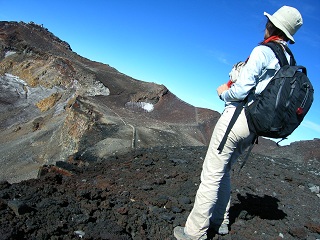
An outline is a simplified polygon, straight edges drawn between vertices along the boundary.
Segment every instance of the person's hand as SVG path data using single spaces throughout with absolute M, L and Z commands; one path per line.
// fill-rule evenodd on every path
M 217 93 L 220 98 L 220 96 L 224 91 L 225 91 L 229 89 L 228 85 L 226 84 L 224 84 L 220 86 L 217 88 Z

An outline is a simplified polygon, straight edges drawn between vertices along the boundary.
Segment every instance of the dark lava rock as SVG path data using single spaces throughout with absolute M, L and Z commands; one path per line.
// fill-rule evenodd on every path
M 132 239 L 173 240 L 173 228 L 178 225 L 184 225 L 188 215 L 191 210 L 196 192 L 200 182 L 201 167 L 206 153 L 206 147 L 184 147 L 183 151 L 178 147 L 142 149 L 87 164 L 67 166 L 68 170 L 72 170 L 72 174 L 61 170 L 64 164 L 59 164 L 59 168 L 47 166 L 47 170 L 37 179 L 11 184 L 1 183 L 0 194 L 0 239 Z M 252 153 L 245 167 L 239 172 L 240 161 L 236 163 L 232 172 L 232 200 L 230 212 L 230 233 L 225 236 L 218 236 L 210 229 L 208 233 L 210 239 L 320 239 L 319 197 L 316 192 L 310 190 L 309 186 L 320 186 L 319 173 L 320 161 L 305 162 L 296 162 L 292 159 L 272 158 Z M 145 161 L 151 158 L 153 163 Z
M 10 200 L 7 205 L 17 216 L 32 212 L 34 210 L 30 207 L 25 203 L 21 201 L 17 200 Z

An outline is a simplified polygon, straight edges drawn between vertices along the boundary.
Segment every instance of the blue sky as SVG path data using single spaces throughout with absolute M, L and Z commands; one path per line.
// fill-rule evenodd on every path
M 262 1 L 246 0 L 174 0 L 149 1 L 145 0 L 58 0 L 53 1 L 39 0 L 0 0 L 0 21 L 16 21 L 33 22 L 41 24 L 59 38 L 69 43 L 72 49 L 80 55 L 89 59 L 108 64 L 123 73 L 136 79 L 165 85 L 168 89 L 184 101 L 198 107 L 213 109 L 221 113 L 223 109 L 223 102 L 216 96 L 216 87 L 228 81 L 228 74 L 233 64 L 248 57 L 251 51 L 263 38 L 266 18 L 263 14 L 264 11 L 272 14 L 283 5 L 295 6 L 301 13 L 305 23 L 295 36 L 296 44 L 290 46 L 298 63 L 307 67 L 308 75 L 315 87 L 315 99 L 312 107 L 302 124 L 283 144 L 287 144 L 292 141 L 307 140 L 320 137 L 320 106 L 319 102 L 320 92 L 320 0 L 266 0 Z

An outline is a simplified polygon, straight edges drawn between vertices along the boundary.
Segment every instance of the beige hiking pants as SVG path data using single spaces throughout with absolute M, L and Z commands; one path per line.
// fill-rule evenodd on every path
M 244 111 L 241 112 L 230 133 L 222 152 L 219 154 L 217 149 L 223 137 L 232 116 L 236 108 L 232 106 L 226 108 L 217 123 L 213 132 L 207 153 L 203 165 L 201 176 L 201 183 L 197 192 L 193 209 L 188 217 L 185 227 L 185 233 L 194 238 L 197 239 L 205 234 L 209 227 L 210 221 L 214 224 L 220 225 L 221 223 L 229 224 L 229 218 L 228 213 L 230 205 L 230 193 L 231 189 L 230 184 L 230 172 L 232 164 L 236 161 L 239 156 L 252 142 L 254 138 L 254 134 L 250 133 Z

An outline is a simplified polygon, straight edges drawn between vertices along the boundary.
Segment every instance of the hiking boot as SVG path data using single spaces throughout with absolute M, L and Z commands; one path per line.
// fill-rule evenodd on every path
M 186 234 L 185 235 L 184 228 L 185 227 L 178 226 L 174 228 L 174 236 L 175 236 L 177 240 L 193 240 L 196 238 L 193 238 L 190 236 Z M 202 236 L 201 237 L 197 239 L 199 240 L 205 240 L 207 239 L 206 235 Z
M 220 226 L 218 225 L 214 225 L 214 228 L 215 232 L 219 234 L 220 235 L 225 235 L 229 233 L 228 225 L 226 224 L 221 224 Z

